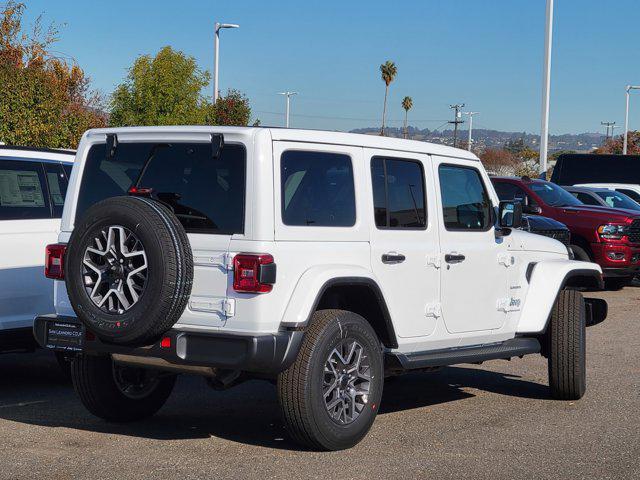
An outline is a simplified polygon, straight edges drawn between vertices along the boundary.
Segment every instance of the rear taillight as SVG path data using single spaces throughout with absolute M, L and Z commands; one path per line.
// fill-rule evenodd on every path
M 275 282 L 276 272 L 276 265 L 272 256 L 268 254 L 237 254 L 233 260 L 234 274 L 233 289 L 238 292 L 266 293 L 271 291 Z
M 45 277 L 53 279 L 64 279 L 64 255 L 67 247 L 66 244 L 52 244 L 46 246 L 45 267 Z

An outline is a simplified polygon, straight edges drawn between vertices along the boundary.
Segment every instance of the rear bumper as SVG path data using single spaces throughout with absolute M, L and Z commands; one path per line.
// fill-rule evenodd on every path
M 640 274 L 640 248 L 632 247 L 628 245 L 620 244 L 594 243 L 596 244 L 591 244 L 591 248 L 594 255 L 594 261 L 602 267 L 604 276 L 608 278 L 631 277 Z M 620 260 L 613 260 L 607 254 L 620 254 L 624 255 L 624 259 Z
M 177 365 L 243 371 L 264 374 L 277 374 L 290 366 L 297 356 L 303 335 L 303 331 L 285 331 L 274 334 L 252 335 L 224 333 L 199 333 L 171 330 L 162 337 L 170 339 L 170 345 L 165 348 L 158 343 L 143 347 L 129 347 L 104 343 L 90 335 L 86 335 L 81 349 L 74 352 L 85 354 L 113 354 L 144 359 L 160 359 L 172 365 Z M 77 318 L 54 315 L 37 316 L 34 322 L 34 336 L 41 347 L 57 350 L 47 344 L 47 322 L 81 323 Z

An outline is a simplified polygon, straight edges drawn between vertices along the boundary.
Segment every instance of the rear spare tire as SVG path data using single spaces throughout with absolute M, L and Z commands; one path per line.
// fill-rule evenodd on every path
M 193 281 L 193 264 L 191 248 L 184 228 L 170 210 L 159 202 L 147 198 L 133 197 L 113 197 L 100 202 L 89 208 L 83 218 L 78 222 L 70 239 L 65 257 L 65 280 L 70 302 L 78 317 L 88 329 L 104 342 L 125 345 L 142 345 L 152 343 L 176 323 L 186 307 Z

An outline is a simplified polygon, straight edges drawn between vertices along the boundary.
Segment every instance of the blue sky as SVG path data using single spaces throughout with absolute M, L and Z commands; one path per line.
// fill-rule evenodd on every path
M 292 126 L 342 130 L 379 125 L 384 91 L 378 68 L 387 58 L 396 62 L 398 75 L 390 90 L 389 125 L 400 126 L 403 116 L 400 100 L 407 94 L 415 100 L 409 124 L 434 129 L 451 117 L 449 103 L 466 102 L 469 108 L 482 113 L 473 120 L 478 127 L 512 131 L 539 132 L 545 0 L 309 1 L 176 0 L 133 1 L 27 0 L 28 20 L 43 12 L 45 22 L 53 21 L 61 25 L 61 40 L 54 49 L 77 60 L 93 80 L 94 86 L 108 95 L 125 76 L 127 69 L 138 55 L 156 52 L 166 44 L 195 57 L 202 68 L 212 70 L 214 21 L 240 23 L 240 30 L 222 31 L 220 88 L 237 88 L 249 95 L 255 115 L 266 125 L 279 125 L 283 123 L 284 99 L 275 93 L 286 89 L 301 92 L 292 101 Z M 624 84 L 640 82 L 640 9 L 636 0 L 556 0 L 550 129 L 553 134 L 601 131 L 600 121 L 624 122 Z M 631 115 L 631 128 L 640 128 L 640 92 Z

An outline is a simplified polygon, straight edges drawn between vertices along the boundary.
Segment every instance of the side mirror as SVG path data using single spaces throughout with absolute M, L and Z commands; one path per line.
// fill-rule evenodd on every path
M 522 217 L 523 211 L 522 204 L 517 201 L 501 201 L 499 205 L 499 227 L 502 229 L 517 229 L 522 227 L 523 218 Z
M 540 215 L 542 212 L 542 208 L 536 205 L 532 206 L 533 205 L 523 205 L 522 208 L 523 213 L 536 215 Z

